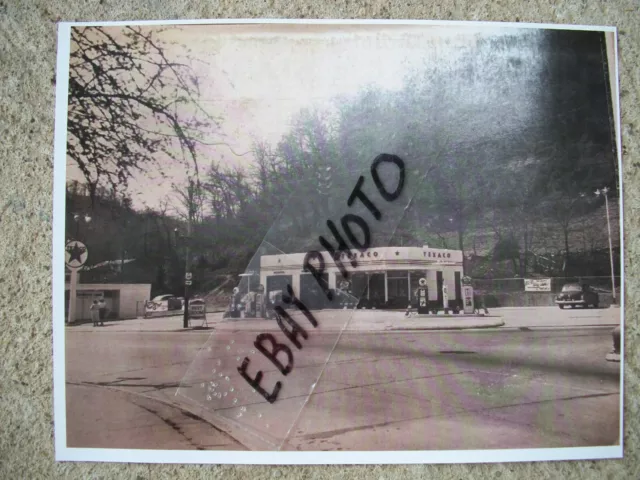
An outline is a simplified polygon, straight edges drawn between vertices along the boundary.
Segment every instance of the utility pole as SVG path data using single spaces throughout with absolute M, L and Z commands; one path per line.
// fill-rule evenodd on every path
M 596 196 L 603 195 L 605 199 L 606 214 L 607 218 L 608 234 L 609 247 L 610 259 L 611 275 L 612 287 L 612 296 L 613 304 L 617 304 L 616 297 L 615 272 L 614 267 L 613 257 L 612 242 L 610 222 L 608 200 L 608 196 L 609 188 L 605 186 L 604 188 L 596 190 Z
M 190 285 L 192 281 L 190 274 L 190 245 L 189 245 L 191 233 L 191 223 L 189 219 L 187 226 L 186 250 L 185 265 L 185 278 L 184 301 L 183 324 L 183 328 L 188 328 L 189 320 L 189 308 Z
M 192 221 L 194 206 L 193 208 L 194 197 L 194 187 L 193 180 L 190 179 L 188 188 L 187 223 L 186 247 L 185 264 L 185 280 L 184 301 L 183 324 L 183 328 L 188 328 L 189 322 L 189 309 L 190 287 L 192 280 L 190 256 L 190 246 L 192 231 Z

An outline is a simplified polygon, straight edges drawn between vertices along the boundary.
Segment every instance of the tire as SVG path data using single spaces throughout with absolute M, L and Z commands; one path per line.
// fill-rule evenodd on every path
M 560 309 L 564 309 L 565 307 L 565 305 L 561 304 L 559 306 Z
M 575 309 L 576 305 L 574 304 L 572 304 L 571 307 L 573 309 Z

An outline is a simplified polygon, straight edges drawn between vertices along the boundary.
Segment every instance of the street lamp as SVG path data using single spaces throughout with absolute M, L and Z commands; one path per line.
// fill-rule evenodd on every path
M 86 214 L 77 213 L 73 213 L 73 220 L 74 220 L 76 224 L 75 236 L 76 240 L 79 234 L 79 227 L 82 221 L 83 221 L 88 224 L 92 220 L 91 216 L 85 213 Z
M 606 210 L 608 231 L 610 258 L 612 287 L 613 304 L 616 304 L 615 280 L 613 259 L 612 242 L 610 223 L 609 211 L 608 200 L 608 192 L 611 190 L 605 186 L 604 188 L 595 190 L 595 195 L 598 196 L 603 195 L 605 199 Z

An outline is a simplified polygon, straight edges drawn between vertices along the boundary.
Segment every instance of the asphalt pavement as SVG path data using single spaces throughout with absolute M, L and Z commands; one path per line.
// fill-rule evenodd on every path
M 619 323 L 619 309 L 571 310 L 524 308 L 492 310 L 491 314 L 505 323 L 503 327 L 454 331 L 394 330 L 401 312 L 356 312 L 345 332 L 334 326 L 345 325 L 347 312 L 338 311 L 324 327 L 310 328 L 301 349 L 293 348 L 293 371 L 284 377 L 252 344 L 266 321 L 247 329 L 252 321 L 223 322 L 221 318 L 210 320 L 213 330 L 184 330 L 176 319 L 151 319 L 109 323 L 104 327 L 79 326 L 66 328 L 67 438 L 69 447 L 214 449 L 355 450 L 503 448 L 527 448 L 611 445 L 618 441 L 619 415 L 619 364 L 606 362 L 605 356 L 611 349 L 611 328 Z M 278 380 L 283 384 L 276 401 L 270 405 L 241 378 L 236 369 L 245 355 L 252 360 L 247 372 L 254 378 L 258 366 L 264 373 L 263 386 L 270 391 Z M 376 327 L 362 328 L 368 317 Z M 281 354 L 278 358 L 284 365 L 288 358 Z M 404 318 L 404 323 L 425 320 Z

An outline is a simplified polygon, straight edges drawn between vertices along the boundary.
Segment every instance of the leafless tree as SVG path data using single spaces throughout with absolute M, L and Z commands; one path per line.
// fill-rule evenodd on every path
M 99 185 L 108 185 L 115 189 L 123 189 L 133 173 L 154 165 L 162 175 L 160 160 L 164 158 L 181 162 L 198 174 L 197 147 L 217 126 L 216 119 L 201 107 L 199 82 L 188 56 L 182 61 L 170 57 L 167 53 L 168 45 L 160 40 L 158 32 L 140 27 L 113 28 L 99 27 L 78 27 L 72 29 L 70 60 L 68 112 L 68 142 L 67 155 L 81 169 L 93 199 Z

